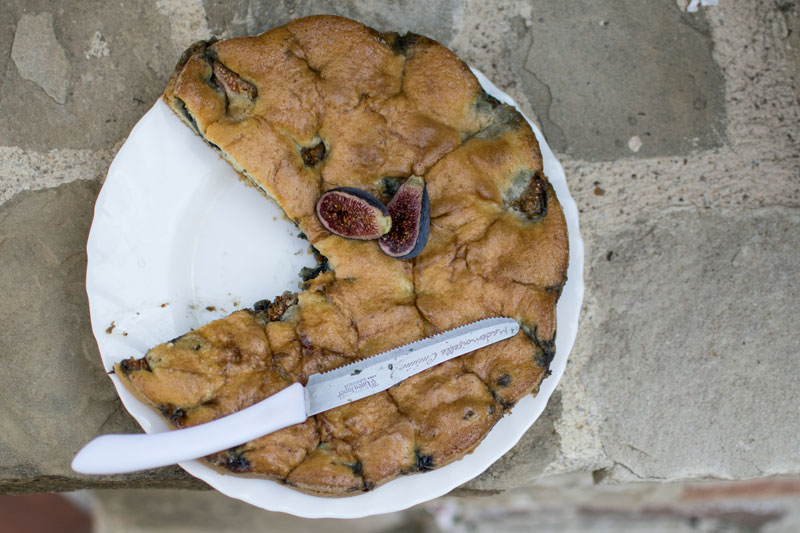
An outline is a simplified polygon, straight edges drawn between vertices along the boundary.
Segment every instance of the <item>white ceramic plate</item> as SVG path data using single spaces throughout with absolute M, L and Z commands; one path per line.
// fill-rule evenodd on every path
M 297 238 L 298 230 L 284 218 L 278 207 L 238 179 L 237 173 L 183 123 L 160 100 L 139 121 L 113 161 L 95 207 L 95 214 L 87 246 L 87 288 L 93 329 L 106 370 L 122 359 L 143 356 L 147 349 L 262 299 L 269 299 L 298 286 L 300 268 L 316 264 L 305 241 Z M 474 452 L 443 468 L 394 480 L 370 492 L 343 498 L 323 498 L 303 494 L 276 482 L 221 474 L 195 460 L 180 464 L 184 469 L 223 493 L 265 509 L 307 517 L 353 518 L 395 511 L 438 497 L 475 477 L 506 453 L 538 418 L 561 377 L 575 338 L 583 294 L 583 244 L 579 232 L 577 207 L 568 190 L 564 172 L 536 126 L 531 123 L 541 147 L 545 170 L 562 205 L 569 229 L 570 258 L 567 281 L 557 307 L 558 332 L 551 376 L 544 381 L 537 396 L 523 398 L 509 415 L 500 420 Z M 114 375 L 110 375 L 124 405 L 147 433 L 163 431 L 169 428 L 153 410 L 134 398 Z M 474 71 L 486 91 L 505 103 L 516 105 L 478 71 Z

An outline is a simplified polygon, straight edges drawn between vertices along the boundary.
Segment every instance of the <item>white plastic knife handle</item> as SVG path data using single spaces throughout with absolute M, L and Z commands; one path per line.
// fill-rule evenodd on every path
M 150 434 L 108 435 L 97 437 L 80 450 L 73 460 L 71 466 L 74 471 L 85 474 L 111 474 L 124 473 L 169 465 L 201 457 L 236 446 L 272 432 L 305 421 L 307 417 L 303 385 L 295 383 L 272 396 L 248 408 L 213 421 L 189 428 Z

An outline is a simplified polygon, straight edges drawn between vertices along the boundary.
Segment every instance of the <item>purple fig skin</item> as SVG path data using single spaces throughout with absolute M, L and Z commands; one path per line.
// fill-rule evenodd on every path
M 329 190 L 322 194 L 316 204 L 316 211 L 318 218 L 324 227 L 332 233 L 347 238 L 361 240 L 374 240 L 389 232 L 391 225 L 391 217 L 387 208 L 380 200 L 368 192 L 350 187 L 337 187 Z
M 422 252 L 428 240 L 430 225 L 430 205 L 425 181 L 421 177 L 413 176 L 401 185 L 387 206 L 393 222 L 391 231 L 379 239 L 379 246 L 383 252 L 392 257 L 403 260 L 414 258 Z M 409 216 L 408 209 L 416 212 Z M 409 202 L 419 202 L 409 206 Z

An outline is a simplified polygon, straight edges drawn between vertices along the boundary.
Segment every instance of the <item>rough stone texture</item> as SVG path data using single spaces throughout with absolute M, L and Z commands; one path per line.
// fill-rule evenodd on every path
M 784 40 L 788 57 L 788 64 L 789 74 L 793 81 L 793 87 L 796 97 L 800 102 L 800 8 L 796 0 L 779 0 L 777 4 L 785 19 L 786 29 Z
M 800 207 L 800 109 L 793 90 L 793 70 L 784 16 L 772 2 L 752 2 L 730 9 L 710 8 L 706 9 L 715 37 L 714 54 L 726 77 L 726 144 L 718 149 L 691 153 L 676 157 L 657 157 L 640 160 L 628 158 L 610 162 L 599 162 L 562 158 L 571 191 L 581 211 L 581 226 L 584 237 L 590 245 L 594 236 L 634 223 L 635 217 L 665 209 L 689 205 L 704 209 L 732 208 L 749 209 L 773 205 Z
M 0 491 L 64 490 L 86 486 L 203 486 L 173 467 L 134 475 L 91 479 L 73 475 L 67 467 L 73 452 L 94 434 L 135 430 L 103 372 L 89 329 L 84 289 L 85 247 L 94 196 L 107 166 L 130 128 L 156 97 L 183 46 L 214 33 L 233 35 L 260 31 L 307 13 L 333 12 L 358 18 L 380 29 L 423 32 L 450 46 L 515 98 L 525 112 L 541 124 L 565 169 L 572 194 L 578 204 L 586 250 L 586 296 L 578 339 L 563 378 L 546 414 L 508 455 L 458 493 L 468 496 L 529 485 L 538 478 L 579 471 L 595 491 L 628 490 L 604 484 L 645 480 L 680 480 L 692 477 L 736 479 L 800 471 L 797 442 L 798 281 L 800 194 L 800 108 L 798 101 L 800 47 L 796 0 L 725 2 L 690 15 L 681 11 L 689 2 L 600 2 L 568 10 L 540 0 L 395 3 L 361 0 L 342 3 L 315 1 L 204 3 L 199 0 L 145 0 L 103 6 L 79 0 L 66 9 L 48 2 L 11 0 L 0 13 L 0 165 L 0 393 Z M 10 51 L 21 18 L 53 14 L 53 32 L 70 62 L 69 89 L 64 106 L 21 76 Z M 555 509 L 533 505 L 547 488 L 533 494 L 515 492 L 491 501 L 509 510 L 509 530 Z M 413 515 L 417 530 L 459 513 L 475 531 L 491 523 L 491 512 L 478 506 L 472 516 L 446 499 L 433 503 L 429 516 Z M 207 494 L 183 494 L 181 498 L 228 513 Z M 117 508 L 138 509 L 140 493 L 120 493 Z M 693 525 L 687 514 L 664 522 L 677 531 Z M 777 519 L 764 522 L 764 531 L 780 531 Z M 402 523 L 388 522 L 381 526 L 401 532 Z M 238 517 L 243 505 L 235 502 L 229 516 Z
M 47 11 L 36 15 L 23 15 L 18 22 L 11 53 L 12 58 L 21 76 L 37 85 L 59 104 L 65 104 L 70 81 L 68 77 L 70 66 L 64 50 L 55 37 L 53 26 L 53 15 Z
M 618 479 L 746 478 L 800 471 L 797 416 L 800 394 L 797 375 L 791 371 L 800 350 L 800 313 L 792 311 L 800 300 L 800 210 L 768 209 L 746 212 L 713 211 L 684 208 L 637 220 L 630 228 L 604 236 L 593 244 L 587 285 L 593 300 L 586 308 L 591 317 L 583 326 L 594 331 L 590 345 L 590 360 L 582 372 L 589 393 L 604 415 L 600 431 L 605 450 L 614 464 L 611 475 Z M 647 284 L 620 283 L 626 279 L 648 279 Z
M 0 54 L 0 73 L 6 73 L 6 68 L 10 61 L 12 62 L 10 53 L 15 35 L 18 18 L 0 14 L 0 51 L 4 52 Z
M 0 206 L 20 191 L 54 187 L 80 179 L 102 180 L 117 149 L 103 150 L 94 150 L 55 149 L 45 153 L 33 151 L 26 151 L 16 147 L 0 147 Z
M 211 37 L 206 16 L 201 0 L 157 0 L 156 5 L 158 9 L 164 16 L 168 17 L 171 30 L 171 38 L 176 50 L 179 54 L 194 42 Z
M 185 482 L 189 477 L 177 468 L 124 476 L 79 479 L 68 466 L 73 455 L 89 440 L 99 433 L 140 431 L 135 423 L 124 411 L 99 361 L 99 354 L 91 333 L 85 290 L 86 255 L 85 248 L 94 202 L 99 186 L 94 181 L 78 181 L 58 188 L 32 193 L 22 193 L 0 207 L 0 292 L 3 304 L 0 308 L 0 353 L 3 369 L 0 373 L 0 398 L 3 408 L 0 418 L 0 490 L 4 492 L 63 490 L 84 485 L 107 486 L 138 484 L 157 478 L 167 477 L 189 486 L 202 487 L 200 482 Z
M 8 0 L 0 11 L 0 27 L 29 27 L 29 20 L 39 20 L 52 14 L 52 31 L 48 38 L 58 40 L 70 65 L 68 79 L 48 81 L 57 91 L 57 98 L 24 78 L 32 71 L 55 73 L 63 69 L 64 56 L 49 54 L 23 74 L 13 60 L 7 62 L 0 78 L 0 145 L 28 150 L 47 151 L 54 148 L 95 149 L 108 148 L 125 138 L 136 121 L 153 103 L 160 93 L 178 57 L 177 50 L 171 40 L 169 23 L 152 2 L 137 0 L 105 6 L 99 10 L 97 3 L 84 0 L 61 4 L 40 0 Z M 97 56 L 91 54 L 93 41 L 98 31 L 110 54 Z M 0 37 L 0 57 L 9 55 L 12 43 Z M 33 44 L 25 54 L 45 54 Z M 40 42 L 49 36 L 33 34 L 31 38 Z

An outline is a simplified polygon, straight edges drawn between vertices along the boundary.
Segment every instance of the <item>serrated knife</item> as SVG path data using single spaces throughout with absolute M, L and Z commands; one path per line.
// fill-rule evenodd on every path
M 305 387 L 298 382 L 262 401 L 235 413 L 213 421 L 184 429 L 149 434 L 105 435 L 95 438 L 77 453 L 71 464 L 74 471 L 85 474 L 108 474 L 123 473 L 164 466 L 209 455 L 241 444 L 292 425 L 304 422 L 308 417 L 383 391 L 414 375 L 443 362 L 513 336 L 520 330 L 516 320 L 507 318 L 489 318 L 456 328 L 323 373 L 310 376 Z

